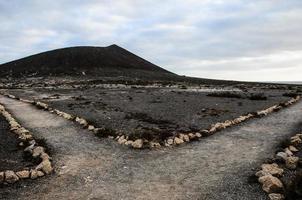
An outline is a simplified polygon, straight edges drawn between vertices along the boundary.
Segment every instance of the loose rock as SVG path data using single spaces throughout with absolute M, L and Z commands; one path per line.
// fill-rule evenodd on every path
M 133 141 L 131 140 L 129 140 L 125 142 L 125 145 L 129 146 L 127 145 L 132 145 L 133 143 Z
M 196 138 L 195 134 L 191 133 L 188 134 L 190 140 L 192 140 Z
M 291 145 L 290 147 L 289 145 L 289 150 L 292 152 L 298 152 L 299 150 L 295 147 Z
M 123 135 L 119 137 L 118 142 L 120 144 L 124 144 L 128 141 L 126 140 L 124 135 Z
M 185 142 L 181 139 L 177 137 L 175 137 L 174 140 L 174 144 L 179 145 Z
M 50 160 L 51 159 L 47 153 L 43 152 L 40 156 L 41 159 L 44 160 Z
M 44 148 L 40 146 L 37 146 L 37 147 L 33 149 L 32 153 L 32 157 L 37 158 L 35 157 L 39 157 L 43 152 L 44 154 Z
M 44 173 L 41 171 L 37 171 L 37 176 L 40 177 L 44 176 Z
M 25 148 L 24 151 L 25 152 L 32 152 L 34 148 L 35 144 L 31 144 L 31 145 Z
M 184 135 L 183 138 L 183 139 L 185 142 L 189 142 L 190 140 L 189 136 L 188 135 Z
M 88 126 L 88 122 L 84 119 L 82 118 L 76 117 L 75 121 L 79 123 L 80 125 L 84 126 Z
M 19 178 L 13 171 L 7 170 L 9 171 L 5 171 L 5 181 L 8 183 L 14 183 L 18 181 L 19 179 Z
M 184 136 L 186 135 L 183 134 L 179 134 L 178 138 L 182 140 L 184 140 Z
M 289 169 L 296 169 L 297 166 L 299 161 L 299 157 L 291 156 L 292 157 L 287 157 L 287 159 L 285 161 L 286 167 Z
M 273 175 L 265 175 L 267 176 L 263 176 L 258 179 L 261 184 L 262 182 L 262 188 L 265 192 L 270 193 L 277 193 L 283 189 L 283 185 L 281 181 L 277 178 L 272 176 Z
M 285 150 L 285 153 L 289 156 L 293 156 L 293 154 L 287 147 Z
M 258 171 L 255 175 L 255 176 L 260 177 L 268 175 L 269 175 L 271 174 L 265 171 L 262 170 Z
M 269 196 L 270 200 L 284 200 L 284 195 L 276 193 L 271 193 L 273 194 L 269 194 Z
M 143 144 L 143 140 L 142 139 L 138 139 L 136 140 L 132 143 L 132 147 L 138 149 L 142 148 Z
M 93 131 L 95 128 L 93 125 L 89 125 L 88 128 L 89 131 Z
M 72 120 L 73 118 L 73 116 L 69 114 L 65 113 L 62 113 L 63 118 L 67 119 L 68 120 Z
M 33 168 L 30 172 L 30 178 L 33 179 L 39 178 L 38 177 L 38 171 L 34 169 Z
M 51 162 L 48 160 L 43 160 L 36 168 L 36 170 L 41 170 L 47 174 L 50 174 L 53 170 L 52 165 L 51 167 Z
M 26 170 L 24 170 L 16 172 L 16 174 L 20 179 L 24 179 L 29 178 L 30 174 L 30 171 Z
M 293 146 L 297 146 L 302 143 L 302 141 L 300 137 L 296 136 L 295 136 L 291 138 L 291 143 Z
M 0 184 L 4 182 L 4 172 L 0 172 Z
M 170 138 L 167 140 L 167 144 L 172 145 L 173 144 L 173 140 L 174 139 Z
M 280 176 L 282 175 L 284 170 L 280 168 L 279 167 L 276 163 L 272 163 L 274 164 L 263 164 L 261 167 L 263 172 L 266 172 L 274 176 L 276 176 L 274 175 Z
M 284 152 L 279 152 L 276 154 L 276 158 L 278 158 L 284 161 L 287 159 L 288 155 Z
M 198 138 L 201 138 L 202 136 L 202 134 L 198 132 L 196 134 L 195 132 L 195 136 Z

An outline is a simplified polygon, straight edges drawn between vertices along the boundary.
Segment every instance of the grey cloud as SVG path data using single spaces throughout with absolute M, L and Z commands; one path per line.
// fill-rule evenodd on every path
M 243 79 L 243 75 L 256 69 L 267 75 L 270 73 L 271 79 L 289 80 L 293 78 L 284 74 L 280 78 L 280 70 L 300 70 L 302 43 L 301 35 L 302 29 L 300 23 L 302 19 L 302 2 L 298 0 L 285 1 L 279 0 L 272 1 L 266 0 L 249 1 L 245 0 L 207 0 L 201 1 L 195 0 L 179 1 L 124 0 L 119 1 L 99 0 L 82 1 L 78 0 L 45 1 L 35 0 L 22 1 L 12 0 L 0 2 L 0 21 L 1 25 L 0 34 L 0 59 L 1 63 L 46 50 L 68 46 L 87 45 L 104 46 L 116 43 L 153 62 L 177 73 L 214 78 L 224 78 Z M 276 58 L 282 55 L 286 50 L 298 57 L 281 59 L 271 59 L 272 56 Z M 255 72 L 255 75 L 248 77 L 254 80 L 265 80 Z

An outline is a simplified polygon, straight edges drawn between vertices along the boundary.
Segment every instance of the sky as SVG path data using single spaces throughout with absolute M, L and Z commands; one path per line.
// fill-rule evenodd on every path
M 80 0 L 0 0 L 0 64 L 44 51 L 71 46 L 108 46 L 112 44 L 116 44 L 164 68 L 181 75 L 208 78 L 253 81 L 302 81 L 302 0 L 173 0 Z

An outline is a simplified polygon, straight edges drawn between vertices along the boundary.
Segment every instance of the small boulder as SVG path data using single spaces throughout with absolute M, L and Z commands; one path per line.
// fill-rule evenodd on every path
M 265 175 L 267 176 L 263 176 L 258 179 L 261 184 L 262 184 L 262 188 L 265 192 L 270 193 L 277 193 L 283 190 L 283 185 L 281 181 L 277 178 L 271 175 Z
M 24 170 L 16 172 L 16 174 L 20 179 L 24 179 L 29 178 L 30 174 L 30 171 L 26 170 Z
M 139 149 L 143 147 L 143 140 L 142 139 L 138 139 L 136 140 L 132 143 L 132 147 L 136 149 Z
M 232 126 L 232 121 L 228 120 L 227 119 L 224 123 L 225 128 L 226 127 L 228 127 Z
M 45 174 L 41 171 L 37 171 L 37 176 L 40 177 L 44 176 Z
M 215 126 L 217 130 L 221 130 L 226 128 L 224 124 L 225 123 L 216 123 Z
M 34 169 L 33 168 L 30 172 L 30 178 L 33 179 L 37 179 L 38 177 L 38 171 Z
M 18 138 L 22 141 L 26 141 L 33 140 L 33 136 L 29 133 L 25 133 L 20 135 L 19 136 Z
M 250 118 L 254 117 L 254 114 L 251 114 L 251 113 L 247 115 L 247 118 Z
M 36 168 L 36 170 L 41 170 L 47 174 L 50 174 L 53 170 L 52 165 L 51 167 L 51 162 L 48 160 L 43 160 Z
M 44 154 L 44 148 L 40 146 L 35 147 L 32 151 L 32 155 L 34 158 L 39 157 L 43 152 Z
M 255 176 L 260 177 L 268 175 L 269 175 L 271 174 L 266 171 L 261 170 L 257 172 L 256 172 Z
M 198 132 L 196 134 L 195 132 L 195 136 L 198 138 L 201 138 L 202 136 L 202 134 Z
M 13 132 L 20 136 L 24 134 L 27 135 L 31 133 L 26 129 L 22 127 L 17 129 Z
M 284 200 L 285 199 L 284 195 L 276 193 L 273 193 L 269 194 L 269 199 L 272 200 Z
M 183 134 L 179 134 L 178 138 L 182 140 L 184 140 L 184 136 L 186 135 Z
M 288 149 L 290 148 L 286 148 L 285 151 L 285 153 L 289 156 L 293 156 L 293 153 Z
M 36 102 L 36 106 L 39 108 L 47 110 L 48 109 L 48 105 L 44 103 L 40 102 Z
M 5 181 L 8 183 L 14 183 L 18 181 L 19 179 L 19 178 L 13 171 L 7 170 L 9 171 L 5 171 Z
M 237 118 L 233 120 L 232 123 L 234 125 L 239 124 L 241 122 L 239 118 Z
M 89 125 L 88 128 L 89 131 L 94 131 L 95 127 L 93 125 Z
M 125 142 L 125 145 L 129 146 L 127 145 L 132 145 L 133 143 L 133 141 L 132 140 L 128 140 Z
M 298 152 L 299 150 L 295 147 L 291 145 L 290 144 L 289 149 L 291 152 Z
M 298 136 L 294 136 L 292 137 L 291 138 L 291 143 L 293 146 L 297 146 L 302 143 L 302 141 L 300 137 Z
M 185 142 L 181 139 L 177 137 L 175 137 L 174 140 L 174 144 L 179 145 Z
M 171 138 L 170 137 L 167 141 L 168 146 L 169 145 L 172 145 L 173 143 L 173 139 Z
M 284 170 L 280 168 L 279 167 L 276 163 L 272 163 L 274 164 L 263 164 L 261 167 L 263 172 L 266 172 L 274 176 L 280 176 L 282 175 Z
M 4 182 L 4 172 L 0 172 L 0 184 Z
M 120 136 L 118 139 L 118 143 L 120 144 L 124 144 L 128 141 L 126 140 L 124 135 Z
M 62 113 L 63 118 L 67 119 L 68 120 L 72 120 L 73 118 L 73 116 L 69 114 L 65 113 Z
M 188 134 L 190 140 L 194 140 L 196 138 L 195 134 L 191 133 Z
M 296 137 L 300 137 L 298 138 L 302 139 L 302 134 L 296 134 Z
M 297 166 L 299 161 L 299 157 L 291 156 L 292 157 L 287 157 L 287 159 L 285 161 L 286 167 L 289 169 L 296 169 Z
M 215 126 L 214 126 L 210 128 L 209 133 L 213 133 L 217 131 L 215 130 L 217 130 Z
M 284 152 L 279 152 L 276 154 L 276 158 L 280 159 L 284 161 L 287 159 L 288 155 Z
M 88 127 L 88 123 L 85 119 L 77 117 L 76 117 L 75 121 L 79 123 L 81 125 L 86 127 L 87 125 Z
M 50 160 L 51 159 L 47 153 L 43 152 L 42 154 L 41 152 L 40 158 L 43 160 Z
M 24 152 L 32 152 L 34 148 L 35 144 L 32 144 L 30 145 L 24 149 Z
M 189 142 L 190 140 L 189 136 L 188 135 L 184 135 L 183 138 L 183 139 L 185 142 Z

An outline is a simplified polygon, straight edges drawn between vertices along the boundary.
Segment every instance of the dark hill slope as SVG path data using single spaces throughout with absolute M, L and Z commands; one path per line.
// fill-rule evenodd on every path
M 167 77 L 174 77 L 176 75 L 153 64 L 116 45 L 112 45 L 107 47 L 73 47 L 54 50 L 34 55 L 14 61 L 0 65 L 0 77 L 5 77 L 9 76 L 14 77 L 27 77 L 50 76 L 72 76 L 85 74 L 88 76 L 96 76 L 100 77 L 104 76 L 109 77 L 113 77 L 122 76 L 139 78 L 160 79 Z

